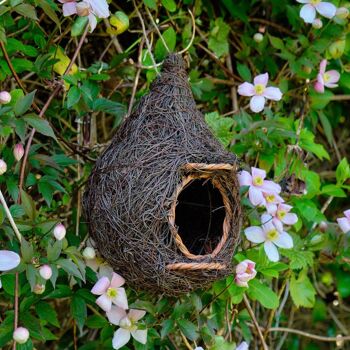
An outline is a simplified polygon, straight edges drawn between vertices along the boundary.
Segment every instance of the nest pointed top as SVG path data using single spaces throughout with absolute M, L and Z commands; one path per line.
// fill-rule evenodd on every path
M 176 54 L 170 54 L 164 62 L 161 74 L 152 84 L 149 93 L 143 96 L 131 115 L 119 128 L 111 143 L 98 160 L 90 176 L 84 197 L 84 210 L 89 223 L 90 233 L 101 253 L 116 271 L 120 272 L 133 287 L 176 294 L 204 286 L 214 280 L 231 273 L 231 259 L 239 237 L 240 223 L 241 219 L 237 179 L 234 170 L 219 170 L 190 173 L 183 166 L 190 163 L 209 165 L 223 163 L 235 165 L 236 159 L 235 155 L 224 150 L 222 146 L 213 136 L 205 122 L 203 116 L 196 108 L 182 57 Z M 193 242 L 182 242 L 176 232 L 177 222 L 174 217 L 178 195 L 182 190 L 182 186 L 190 186 L 193 179 L 205 179 L 203 186 L 210 182 L 212 187 L 217 187 L 224 198 L 224 205 L 227 209 L 224 226 L 228 238 L 221 242 L 216 254 L 207 254 L 205 250 L 210 249 L 209 245 L 218 246 L 220 237 L 207 242 L 205 237 L 200 237 L 203 242 L 203 249 L 194 235 Z M 169 269 L 168 266 L 191 266 L 194 262 L 199 264 L 191 271 Z M 208 270 L 197 266 L 221 266 L 226 268 Z M 193 252 L 187 255 L 186 250 Z

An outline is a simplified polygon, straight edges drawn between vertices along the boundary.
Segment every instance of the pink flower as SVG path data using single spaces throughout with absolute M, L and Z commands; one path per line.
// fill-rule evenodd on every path
M 265 180 L 266 174 L 265 170 L 260 169 L 252 167 L 252 174 L 249 174 L 249 172 L 243 170 L 239 175 L 238 173 L 238 178 L 240 186 L 249 186 L 249 193 L 248 191 L 249 198 L 252 204 L 256 206 L 259 205 L 264 205 L 266 201 L 264 197 L 263 193 L 272 193 L 277 194 L 281 192 L 281 187 L 277 184 L 272 181 Z
M 0 175 L 3 175 L 7 170 L 7 165 L 5 161 L 1 159 L 0 160 Z
M 57 240 L 61 240 L 65 238 L 66 233 L 66 229 L 64 225 L 61 223 L 60 223 L 56 225 L 53 232 L 54 236 Z
M 0 271 L 8 271 L 13 269 L 17 267 L 20 263 L 20 256 L 16 253 L 12 251 L 4 250 L 0 250 Z
M 247 282 L 256 277 L 257 272 L 255 269 L 255 262 L 247 259 L 238 264 L 236 267 L 236 271 L 235 282 L 238 286 L 244 287 L 248 287 L 248 283 Z
M 345 217 L 338 218 L 337 221 L 340 228 L 343 232 L 344 233 L 346 233 L 350 231 L 350 209 L 349 209 L 345 211 L 344 212 Z
M 250 108 L 252 111 L 257 113 L 263 111 L 266 99 L 277 101 L 281 100 L 282 94 L 279 88 L 273 87 L 266 87 L 269 77 L 267 73 L 256 76 L 254 79 L 254 85 L 250 83 L 246 82 L 238 86 L 238 93 L 243 96 L 252 97 L 250 101 Z
M 51 278 L 52 274 L 52 270 L 50 266 L 46 264 L 47 265 L 42 265 L 39 269 L 39 273 L 41 277 L 45 280 L 49 280 Z
M 13 333 L 13 340 L 20 344 L 23 344 L 27 342 L 29 338 L 29 332 L 27 328 L 22 327 L 18 327 Z
M 237 346 L 236 350 L 247 350 L 249 349 L 249 345 L 245 342 L 243 342 L 238 346 Z
M 108 4 L 106 0 L 85 0 L 77 3 L 75 0 L 57 0 L 61 3 L 63 3 L 63 16 L 70 16 L 74 14 L 78 14 L 79 16 L 88 17 L 91 32 L 94 30 L 97 24 L 97 18 L 108 18 L 110 14 Z
M 96 283 L 92 289 L 91 292 L 96 295 L 101 295 L 97 298 L 96 302 L 104 311 L 109 312 L 112 307 L 112 303 L 118 306 L 123 309 L 128 309 L 128 303 L 126 293 L 124 288 L 120 288 L 125 282 L 124 278 L 117 274 L 113 272 L 111 280 L 107 277 L 101 277 Z
M 117 306 L 112 306 L 111 311 L 107 312 L 107 316 L 110 322 L 120 327 L 114 334 L 113 338 L 112 343 L 114 349 L 118 349 L 122 347 L 127 344 L 132 336 L 136 340 L 142 344 L 146 344 L 147 340 L 147 329 L 138 329 L 138 322 L 146 313 L 144 310 L 130 309 L 128 313 L 123 309 Z
M 327 18 L 331 18 L 335 16 L 337 7 L 331 3 L 327 2 L 323 2 L 320 0 L 298 0 L 296 1 L 305 5 L 301 8 L 300 12 L 300 16 L 304 21 L 306 23 L 313 23 L 316 17 L 316 12 L 317 12 L 321 15 Z
M 272 192 L 268 193 L 269 192 L 263 192 L 264 202 L 261 204 L 266 207 L 267 211 L 269 212 L 273 210 L 277 207 L 277 205 L 284 202 L 283 198 L 276 193 Z
M 297 215 L 293 213 L 289 213 L 290 211 L 293 207 L 289 205 L 280 203 L 278 206 L 272 207 L 272 205 L 268 211 L 268 213 L 273 217 L 272 221 L 274 225 L 275 225 L 279 232 L 283 232 L 283 224 L 290 225 L 294 225 L 298 220 L 298 219 Z
M 274 224 L 272 216 L 268 214 L 263 214 L 261 218 L 262 226 L 254 226 L 246 228 L 244 232 L 248 240 L 254 243 L 264 243 L 264 249 L 267 256 L 271 261 L 276 262 L 279 260 L 279 254 L 276 246 L 282 248 L 289 249 L 293 247 L 293 242 L 292 238 L 288 233 L 283 231 L 281 233 Z
M 9 92 L 5 91 L 1 91 L 0 94 L 0 105 L 2 104 L 6 104 L 10 102 L 11 100 L 11 96 Z
M 325 71 L 327 64 L 327 60 L 323 59 L 320 64 L 319 73 L 317 76 L 317 80 L 314 85 L 315 90 L 320 93 L 324 93 L 324 86 L 328 87 L 329 88 L 334 88 L 338 86 L 336 83 L 338 82 L 340 78 L 340 73 L 335 70 Z
M 20 143 L 19 143 L 15 145 L 13 150 L 13 154 L 16 160 L 16 161 L 20 161 L 24 154 L 24 148 L 22 144 Z

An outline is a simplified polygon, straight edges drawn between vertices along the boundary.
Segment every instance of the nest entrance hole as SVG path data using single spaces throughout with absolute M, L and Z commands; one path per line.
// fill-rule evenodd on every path
M 181 238 L 183 243 L 191 254 L 198 255 L 204 255 L 212 253 L 222 239 L 224 227 L 224 223 L 226 212 L 222 194 L 218 188 L 208 179 L 193 179 L 179 194 L 177 200 L 177 204 L 175 212 L 175 223 L 178 233 Z

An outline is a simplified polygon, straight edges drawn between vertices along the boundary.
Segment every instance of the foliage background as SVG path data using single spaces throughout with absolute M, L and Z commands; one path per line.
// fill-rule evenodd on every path
M 264 168 L 276 182 L 289 180 L 292 174 L 306 186 L 307 194 L 284 193 L 300 218 L 292 230 L 295 249 L 282 251 L 283 259 L 278 263 L 270 263 L 261 251 L 244 240 L 236 257 L 237 262 L 249 257 L 257 263 L 258 277 L 251 281 L 247 293 L 259 325 L 265 329 L 283 327 L 329 337 L 350 334 L 350 260 L 349 235 L 342 234 L 334 220 L 349 208 L 350 172 L 348 163 L 350 144 L 349 100 L 350 96 L 350 40 L 348 19 L 339 22 L 324 20 L 324 28 L 314 29 L 299 17 L 300 4 L 291 0 L 221 0 L 213 2 L 206 0 L 116 2 L 110 2 L 110 12 L 123 11 L 130 20 L 129 29 L 117 35 L 108 19 L 101 20 L 93 33 L 84 33 L 86 19 L 78 17 L 63 17 L 60 3 L 50 0 L 10 0 L 0 4 L 0 89 L 11 91 L 12 103 L 0 107 L 1 156 L 9 168 L 0 178 L 0 185 L 25 241 L 20 246 L 2 208 L 0 212 L 0 248 L 21 252 L 22 262 L 18 269 L 19 322 L 30 330 L 31 339 L 24 345 L 16 345 L 20 349 L 111 349 L 112 327 L 98 309 L 90 289 L 97 279 L 95 272 L 86 267 L 81 251 L 87 239 L 87 227 L 81 212 L 81 198 L 84 185 L 94 162 L 135 102 L 146 93 L 156 74 L 138 15 L 139 10 L 145 26 L 149 43 L 156 62 L 161 62 L 168 53 L 153 23 L 157 25 L 170 51 L 180 51 L 190 43 L 192 32 L 196 35 L 186 54 L 190 83 L 199 108 L 206 114 L 206 121 L 223 144 L 241 158 L 243 164 Z M 147 309 L 148 345 L 129 342 L 128 349 L 192 349 L 197 345 L 212 349 L 235 349 L 235 344 L 245 339 L 256 350 L 260 341 L 242 298 L 245 290 L 236 286 L 231 277 L 214 285 L 209 291 L 198 291 L 178 299 L 127 291 L 132 306 Z M 237 95 L 237 85 L 267 71 L 273 83 L 283 91 L 283 100 L 267 105 L 263 113 L 250 113 L 247 99 Z M 279 330 L 263 333 L 271 349 L 350 349 L 349 341 L 329 342 Z M 3 288 L 0 292 L 0 348 L 8 349 L 12 347 L 16 277 L 13 272 L 1 275 Z M 329 58 L 329 67 L 341 73 L 339 87 L 321 94 L 315 92 L 312 86 L 322 58 Z M 43 284 L 36 267 L 48 262 L 55 272 L 42 294 L 34 293 L 35 284 Z M 27 161 L 16 162 L 12 153 L 14 145 L 20 142 L 27 145 L 33 135 Z M 52 230 L 57 222 L 63 222 L 67 228 L 66 240 L 54 242 Z M 258 213 L 243 199 L 246 210 L 246 223 L 258 224 Z M 77 57 L 70 74 L 63 75 L 75 53 Z M 259 31 L 264 39 L 258 44 L 252 37 Z M 195 28 L 188 10 L 192 10 L 195 20 Z M 350 4 L 334 0 L 336 6 Z

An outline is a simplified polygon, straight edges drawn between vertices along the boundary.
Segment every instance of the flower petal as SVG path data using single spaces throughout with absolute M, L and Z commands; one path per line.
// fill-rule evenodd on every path
M 264 242 L 266 238 L 264 233 L 262 229 L 260 227 L 256 226 L 253 226 L 246 228 L 244 231 L 245 234 L 247 239 L 252 242 L 255 243 L 260 243 Z
M 335 16 L 337 8 L 336 7 L 336 6 L 331 3 L 327 2 L 320 2 L 315 6 L 318 13 L 327 18 L 331 18 Z
M 345 217 L 349 219 L 350 221 L 350 209 L 349 209 L 345 211 L 344 212 Z
M 281 100 L 282 96 L 282 93 L 280 89 L 276 87 L 267 87 L 263 93 L 262 96 L 263 96 L 268 99 L 272 100 L 277 101 Z
M 254 206 L 262 205 L 265 203 L 265 199 L 264 198 L 261 190 L 253 186 L 251 186 L 248 193 L 249 195 L 249 199 Z
M 319 69 L 319 73 L 322 79 L 322 83 L 323 83 L 323 79 L 322 77 L 325 72 L 327 64 L 327 60 L 325 59 L 323 59 L 320 63 Z M 317 78 L 319 78 L 318 76 Z
M 337 221 L 340 228 L 343 232 L 344 233 L 346 233 L 350 231 L 350 220 L 348 218 L 342 217 L 344 218 L 338 218 Z
M 267 178 L 266 177 L 266 172 L 265 170 L 253 167 L 251 168 L 252 176 L 253 178 L 257 177 L 261 177 L 263 179 Z
M 110 14 L 108 4 L 106 0 L 84 0 L 89 3 L 91 7 L 94 14 L 99 18 L 108 18 Z
M 261 85 L 260 84 L 264 86 L 266 86 L 268 82 L 269 77 L 268 73 L 264 73 L 259 75 L 254 78 L 254 85 L 259 85 L 257 84 Z
M 248 265 L 247 260 L 245 260 L 241 262 L 236 266 L 236 274 L 241 274 L 245 273 L 246 269 L 247 271 Z
M 251 83 L 245 82 L 244 83 L 238 86 L 238 90 L 237 91 L 239 95 L 244 96 L 254 96 L 255 94 L 255 90 L 254 86 Z
M 112 304 L 112 300 L 105 294 L 103 294 L 97 298 L 96 303 L 102 309 L 107 312 L 109 312 L 111 310 Z
M 125 310 L 117 306 L 113 305 L 112 304 L 111 310 L 107 312 L 106 313 L 109 322 L 115 325 L 119 325 L 120 320 L 125 317 L 127 315 Z
M 265 98 L 262 96 L 253 96 L 250 101 L 250 108 L 253 112 L 258 113 L 262 111 L 263 111 L 265 103 Z
M 296 0 L 297 2 L 305 4 L 310 3 L 310 0 Z
M 130 339 L 130 331 L 120 328 L 114 333 L 114 335 L 112 341 L 113 350 L 114 349 L 118 349 L 122 347 L 128 343 Z
M 324 93 L 324 83 L 323 85 L 320 81 L 316 81 L 314 84 L 314 88 L 316 92 L 320 93 Z
M 273 224 L 279 232 L 283 232 L 283 225 L 282 221 L 281 221 L 276 217 L 274 217 L 272 221 L 273 221 Z
M 88 17 L 90 28 L 90 32 L 93 32 L 96 27 L 97 24 L 97 20 L 95 15 L 93 14 L 89 14 Z
M 278 247 L 282 248 L 289 249 L 293 247 L 293 240 L 291 236 L 286 232 L 282 232 L 277 239 L 276 239 L 272 242 L 278 246 Z
M 118 288 L 122 286 L 125 282 L 125 279 L 117 273 L 113 272 L 111 281 L 110 286 L 113 288 Z
M 238 346 L 237 346 L 236 350 L 248 350 L 249 348 L 248 344 L 244 341 Z
M 248 287 L 248 285 L 247 281 L 244 281 L 238 278 L 238 276 L 235 277 L 235 282 L 238 286 L 243 287 Z
M 129 314 L 128 313 L 129 318 L 133 321 L 137 321 L 144 317 L 146 313 L 146 311 L 144 310 L 134 309 L 130 309 Z
M 20 263 L 20 256 L 16 253 L 12 251 L 6 250 L 0 250 L 0 271 L 8 271 L 13 269 L 17 267 Z
M 243 170 L 238 175 L 238 179 L 240 187 L 241 186 L 251 186 L 252 184 L 252 176 L 247 171 Z
M 124 309 L 128 309 L 128 302 L 125 290 L 124 288 L 117 288 L 117 296 L 114 298 L 112 300 L 114 304 Z
M 92 293 L 96 295 L 101 295 L 106 292 L 110 285 L 110 282 L 108 278 L 106 277 L 101 277 L 96 283 L 91 290 L 91 294 Z
M 270 241 L 266 241 L 264 244 L 264 249 L 267 256 L 269 260 L 273 262 L 277 262 L 279 259 L 279 254 L 277 249 L 275 245 Z
M 76 3 L 74 2 L 66 2 L 68 3 L 64 3 L 62 7 L 63 11 L 63 15 L 66 17 L 77 13 L 76 7 Z
M 268 193 L 270 192 L 275 193 L 277 194 L 281 192 L 281 186 L 278 184 L 270 180 L 265 180 L 262 186 L 261 185 L 261 189 Z
M 311 4 L 307 4 L 303 6 L 300 11 L 300 16 L 304 21 L 306 23 L 312 23 L 315 19 L 316 15 L 316 11 L 314 7 L 315 6 L 309 5 Z
M 147 329 L 137 329 L 136 331 L 132 331 L 131 333 L 135 340 L 136 340 L 142 344 L 146 344 L 147 340 Z
M 298 220 L 298 216 L 296 214 L 292 213 L 287 213 L 281 221 L 285 224 L 288 225 L 294 225 Z
M 325 82 L 325 86 L 327 86 L 327 84 L 333 84 L 338 82 L 340 78 L 340 73 L 338 71 L 334 70 L 331 70 L 326 73 L 329 75 L 329 79 L 328 80 L 326 84 Z

